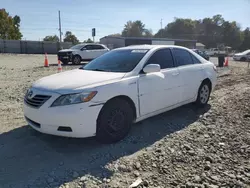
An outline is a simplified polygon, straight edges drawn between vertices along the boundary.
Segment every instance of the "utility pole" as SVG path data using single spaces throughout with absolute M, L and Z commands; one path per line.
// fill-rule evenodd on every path
M 61 22 L 60 11 L 58 12 L 59 14 L 59 32 L 60 44 L 62 42 L 62 38 L 61 33 L 62 35 L 61 28 Z
M 161 26 L 161 38 L 163 33 L 162 28 L 162 23 L 163 19 L 162 18 L 160 22 Z

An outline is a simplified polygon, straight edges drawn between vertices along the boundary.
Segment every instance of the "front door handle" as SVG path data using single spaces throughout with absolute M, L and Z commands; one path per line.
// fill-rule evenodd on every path
M 179 72 L 176 72 L 172 73 L 173 76 L 175 76 L 179 75 Z

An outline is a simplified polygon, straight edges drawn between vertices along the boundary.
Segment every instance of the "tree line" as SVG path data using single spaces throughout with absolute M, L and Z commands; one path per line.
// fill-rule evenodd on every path
M 159 30 L 154 34 L 151 29 L 147 28 L 143 22 L 139 20 L 133 21 L 128 21 L 124 26 L 123 30 L 119 33 L 108 35 L 111 36 L 136 37 L 147 37 L 164 38 L 187 39 L 197 40 L 199 42 L 204 44 L 208 48 L 216 47 L 220 44 L 224 44 L 225 46 L 229 46 L 236 50 L 244 50 L 250 48 L 250 31 L 249 27 L 243 30 L 241 28 L 239 24 L 235 21 L 229 21 L 225 20 L 222 16 L 218 14 L 210 18 L 209 17 L 198 20 L 196 20 L 185 18 L 175 18 L 172 22 L 168 23 L 165 27 Z M 17 15 L 13 17 L 8 14 L 5 9 L 0 9 L 0 39 L 8 39 L 19 40 L 22 38 L 22 34 L 20 31 L 20 25 L 21 19 Z M 70 31 L 66 31 L 63 40 L 65 42 L 71 42 L 74 44 L 80 43 L 79 39 Z M 44 37 L 43 41 L 50 41 L 59 42 L 59 37 L 56 35 L 53 35 Z M 82 42 L 92 43 L 93 42 L 90 38 Z
M 235 21 L 227 21 L 220 15 L 216 15 L 211 18 L 206 18 L 199 20 L 185 19 L 181 18 L 177 18 L 171 23 L 167 24 L 165 28 L 158 31 L 155 35 L 155 37 L 174 38 L 178 38 L 193 39 L 204 44 L 207 48 L 216 47 L 220 44 L 224 44 L 225 46 L 229 46 L 235 49 L 244 50 L 250 48 L 250 32 L 249 27 L 242 31 L 241 28 Z
M 71 42 L 73 44 L 79 44 L 80 42 L 78 38 L 70 31 L 66 31 L 65 35 L 64 36 L 63 42 Z M 42 40 L 45 41 L 59 42 L 59 37 L 56 35 L 50 35 L 52 36 L 47 36 Z M 87 40 L 83 41 L 85 43 L 93 43 L 93 42 L 89 37 Z
M 227 21 L 220 15 L 215 15 L 214 17 L 197 20 L 188 19 L 180 18 L 175 18 L 173 22 L 167 24 L 164 28 L 159 30 L 156 34 L 153 35 L 152 30 L 146 28 L 144 24 L 140 20 L 134 21 L 128 21 L 125 25 L 123 31 L 119 33 L 111 35 L 109 36 L 139 37 L 148 37 L 163 38 L 186 39 L 196 40 L 199 42 L 204 44 L 207 48 L 212 48 L 222 44 L 226 46 L 232 47 L 232 49 L 243 50 L 250 49 L 250 30 L 248 26 L 245 30 L 241 30 L 240 26 L 234 21 Z
M 5 9 L 0 9 L 0 39 L 7 39 L 18 40 L 22 38 L 22 35 L 20 31 L 20 24 L 21 20 L 19 16 L 15 15 L 14 17 L 10 16 L 8 12 L 7 13 Z

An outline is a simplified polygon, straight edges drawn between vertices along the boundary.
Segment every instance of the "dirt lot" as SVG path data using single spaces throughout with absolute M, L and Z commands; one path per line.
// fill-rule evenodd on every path
M 0 54 L 0 123 L 0 188 L 47 187 L 59 187 L 63 188 L 84 187 L 127 187 L 137 180 L 139 187 L 187 187 L 191 188 L 200 187 L 209 187 L 213 188 L 224 187 L 250 187 L 250 71 L 248 71 L 246 63 L 229 61 L 229 69 L 219 69 L 219 75 L 218 84 L 212 96 L 208 106 L 204 109 L 197 109 L 191 104 L 149 119 L 135 125 L 127 138 L 117 144 L 107 145 L 101 145 L 92 138 L 86 139 L 73 139 L 50 136 L 41 134 L 29 128 L 23 118 L 22 105 L 24 94 L 32 82 L 40 78 L 57 72 L 56 62 L 56 56 L 49 56 L 49 62 L 55 64 L 47 68 L 43 67 L 44 56 L 38 55 L 16 55 Z M 64 66 L 63 70 L 73 69 L 80 66 Z M 216 63 L 216 59 L 211 60 Z

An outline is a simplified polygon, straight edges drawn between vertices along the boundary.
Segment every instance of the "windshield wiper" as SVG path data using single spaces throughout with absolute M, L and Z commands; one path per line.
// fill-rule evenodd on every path
M 80 67 L 79 69 L 92 71 L 96 71 L 109 72 L 109 71 L 101 69 L 84 69 L 84 67 Z
M 100 69 L 90 69 L 93 71 L 99 71 L 108 72 L 108 71 Z

